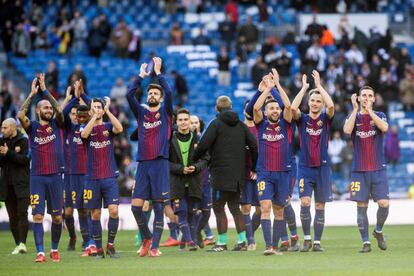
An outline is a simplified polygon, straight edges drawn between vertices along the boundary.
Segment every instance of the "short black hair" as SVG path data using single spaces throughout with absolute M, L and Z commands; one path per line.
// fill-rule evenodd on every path
M 180 114 L 186 114 L 190 116 L 190 113 L 188 109 L 184 108 L 181 108 L 177 110 L 177 116 Z
M 316 88 L 315 88 L 309 91 L 309 97 L 313 95 L 314 94 L 320 94 L 319 90 Z
M 163 97 L 163 90 L 161 85 L 155 83 L 151 83 L 151 85 L 150 83 L 147 89 L 147 93 L 150 89 L 156 89 L 160 91 L 161 93 L 161 97 Z
M 103 109 L 105 106 L 105 102 L 100 98 L 96 98 L 98 97 L 94 98 L 93 98 L 89 104 L 89 108 L 91 108 L 91 106 L 92 100 L 93 102 L 97 102 L 101 103 Z
M 279 102 L 278 101 L 274 99 L 269 99 L 271 100 L 266 101 L 265 106 L 264 104 L 265 108 L 268 104 L 272 103 L 276 103 L 279 104 Z
M 371 86 L 365 85 L 366 86 L 363 86 L 359 89 L 358 94 L 359 95 L 360 95 L 362 90 L 370 90 L 374 92 L 375 95 L 375 91 Z
M 89 106 L 85 105 L 79 105 L 77 108 L 77 112 L 89 112 L 90 108 Z

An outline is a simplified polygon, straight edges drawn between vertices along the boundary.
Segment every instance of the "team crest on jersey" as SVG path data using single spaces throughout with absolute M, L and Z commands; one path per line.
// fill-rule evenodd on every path
M 321 127 L 323 126 L 323 124 L 322 120 L 319 120 L 317 123 L 318 126 Z
M 49 127 L 45 130 L 49 133 L 52 133 L 53 129 L 50 127 Z
M 155 114 L 155 118 L 158 119 L 160 118 L 160 113 L 158 112 Z
M 103 130 L 103 135 L 107 137 L 109 136 L 109 132 L 110 131 L 106 130 L 104 132 Z

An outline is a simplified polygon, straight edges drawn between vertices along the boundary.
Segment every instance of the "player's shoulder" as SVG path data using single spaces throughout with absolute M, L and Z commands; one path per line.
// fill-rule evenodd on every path
M 377 116 L 384 120 L 388 119 L 387 118 L 385 113 L 380 111 L 374 111 Z

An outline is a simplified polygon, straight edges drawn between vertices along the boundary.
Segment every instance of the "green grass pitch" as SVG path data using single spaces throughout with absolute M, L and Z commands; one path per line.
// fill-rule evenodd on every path
M 388 244 L 388 250 L 382 251 L 377 248 L 376 241 L 371 239 L 373 252 L 366 254 L 358 254 L 361 244 L 357 227 L 327 227 L 324 232 L 322 244 L 327 251 L 323 253 L 302 253 L 298 252 L 286 253 L 282 256 L 262 256 L 264 248 L 261 229 L 256 232 L 256 239 L 259 249 L 255 252 L 233 252 L 211 253 L 201 250 L 194 252 L 179 252 L 177 248 L 162 248 L 162 257 L 154 259 L 149 257 L 141 258 L 137 256 L 134 244 L 135 231 L 119 231 L 116 241 L 116 247 L 121 255 L 121 259 L 110 259 L 96 260 L 91 257 L 80 257 L 80 241 L 77 245 L 78 251 L 74 252 L 67 252 L 68 233 L 64 230 L 60 246 L 61 256 L 61 263 L 53 263 L 49 260 L 44 264 L 37 264 L 33 262 L 35 257 L 34 251 L 33 232 L 29 232 L 28 242 L 29 254 L 13 256 L 9 254 L 14 246 L 10 232 L 0 231 L 0 275 L 87 275 L 91 276 L 106 275 L 228 275 L 279 275 L 404 275 L 414 275 L 414 225 L 405 226 L 386 226 L 384 230 Z M 234 229 L 229 229 L 229 244 L 233 245 L 236 237 Z M 45 249 L 50 246 L 50 235 L 45 233 Z M 164 231 L 163 241 L 169 232 Z

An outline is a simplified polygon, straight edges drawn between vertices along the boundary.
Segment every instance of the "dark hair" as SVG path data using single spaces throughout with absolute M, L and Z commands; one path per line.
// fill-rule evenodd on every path
M 93 98 L 89 104 L 89 108 L 91 108 L 91 105 L 92 101 L 95 102 L 100 102 L 102 106 L 103 109 L 105 106 L 105 102 L 100 98 Z
M 363 86 L 359 89 L 358 94 L 359 96 L 362 90 L 370 90 L 374 92 L 375 95 L 375 93 L 374 89 L 370 86 L 364 85 L 366 86 Z
M 190 116 L 190 113 L 188 109 L 184 108 L 181 108 L 177 110 L 177 118 L 179 114 L 186 114 Z
M 150 83 L 147 89 L 147 93 L 150 89 L 156 89 L 160 91 L 161 95 L 162 98 L 163 96 L 163 90 L 161 85 L 155 83 L 151 83 L 151 85 Z
M 90 107 L 86 105 L 79 105 L 77 108 L 77 112 L 88 112 L 90 109 Z
M 246 112 L 246 109 L 250 101 L 249 99 L 245 101 L 244 105 L 243 112 L 247 120 L 251 120 L 250 121 L 254 119 Z
M 310 89 L 309 96 L 309 97 L 313 95 L 314 94 L 320 94 L 319 90 L 315 88 L 311 90 Z
M 200 118 L 199 117 L 200 129 L 201 134 L 202 133 L 205 127 L 205 122 Z
M 267 105 L 271 103 L 275 103 L 279 104 L 279 102 L 278 101 L 274 99 L 271 99 L 267 101 L 264 106 L 266 107 Z

